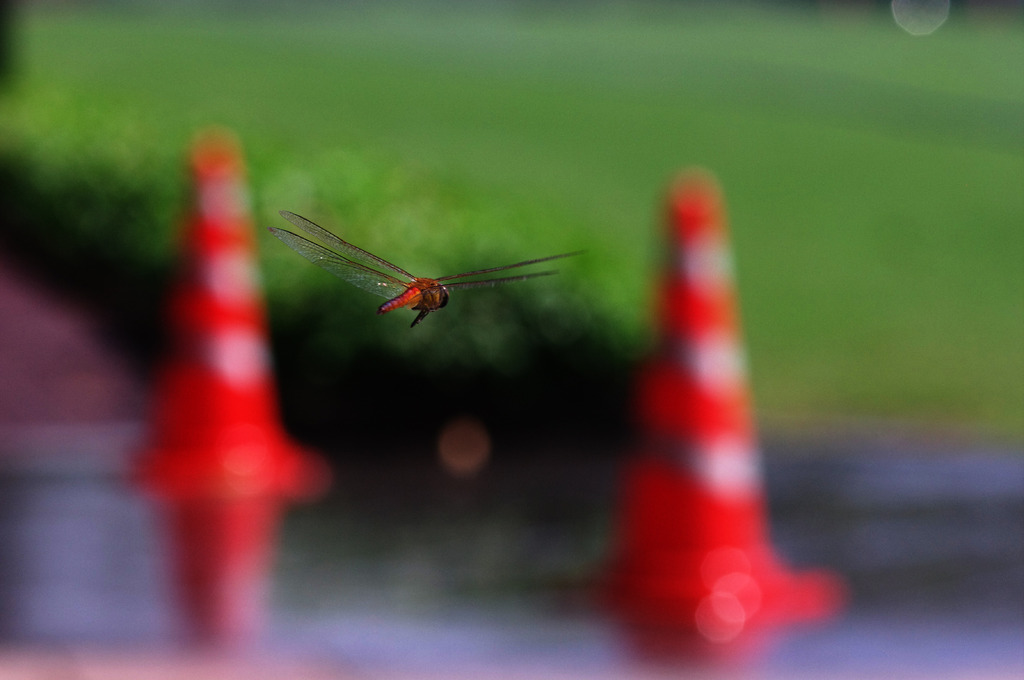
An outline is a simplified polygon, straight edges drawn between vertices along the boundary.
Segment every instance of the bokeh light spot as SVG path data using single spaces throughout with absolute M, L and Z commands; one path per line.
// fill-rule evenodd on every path
M 940 27 L 948 18 L 950 6 L 949 0 L 893 0 L 892 5 L 893 16 L 897 24 L 910 34 L 917 36 L 929 35 Z
M 701 600 L 695 613 L 695 623 L 700 634 L 710 642 L 719 643 L 726 643 L 736 638 L 745 628 L 747 621 L 747 613 L 737 597 L 731 593 L 723 592 L 714 592 Z
M 489 461 L 491 450 L 491 439 L 486 427 L 479 419 L 471 416 L 459 416 L 446 422 L 439 433 L 437 449 L 440 463 L 447 472 L 457 477 L 468 477 L 477 474 Z

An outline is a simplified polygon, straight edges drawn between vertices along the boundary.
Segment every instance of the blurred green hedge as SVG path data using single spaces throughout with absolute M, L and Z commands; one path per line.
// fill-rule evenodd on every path
M 257 144 L 249 159 L 249 178 L 280 383 L 290 420 L 306 428 L 325 428 L 356 423 L 371 427 L 390 422 L 399 412 L 410 427 L 460 410 L 485 411 L 492 420 L 542 425 L 541 411 L 555 414 L 555 423 L 619 400 L 615 387 L 643 342 L 635 312 L 619 313 L 630 297 L 609 272 L 599 243 L 580 243 L 569 218 L 534 203 L 495 198 L 405 165 L 343 149 L 328 149 L 311 159 Z M 186 165 L 190 135 L 153 129 L 129 114 L 54 93 L 10 93 L 0 103 L 0 190 L 10 225 L 1 236 L 6 246 L 37 265 L 46 276 L 102 313 L 128 347 L 151 366 L 159 346 L 162 298 L 173 275 L 177 227 L 190 204 Z M 555 264 L 561 275 L 502 287 L 456 293 L 447 308 L 410 330 L 413 313 L 401 310 L 380 318 L 374 312 L 381 301 L 311 265 L 264 231 L 266 226 L 289 226 L 276 214 L 279 209 L 293 210 L 415 273 L 437 276 L 579 249 L 591 252 Z

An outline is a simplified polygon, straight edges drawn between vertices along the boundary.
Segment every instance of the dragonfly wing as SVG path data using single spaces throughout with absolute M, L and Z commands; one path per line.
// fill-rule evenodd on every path
M 366 291 L 387 298 L 393 298 L 405 292 L 409 286 L 393 276 L 375 270 L 360 263 L 348 259 L 330 250 L 303 237 L 286 230 L 270 228 L 271 233 L 308 260 L 333 274 Z
M 436 279 L 441 282 L 511 269 L 581 254 L 584 251 L 577 251 L 575 252 L 567 253 L 529 260 L 507 265 L 478 270 L 447 276 Z M 529 278 L 534 275 L 529 275 L 524 277 L 513 277 L 509 280 L 521 280 L 521 278 Z M 504 279 L 497 279 L 491 281 L 504 281 Z
M 414 279 L 412 275 L 399 267 L 354 245 L 347 242 L 309 220 L 289 211 L 281 210 L 279 214 L 294 225 L 316 238 L 347 257 L 370 266 L 386 270 L 409 279 Z
M 516 276 L 496 278 L 476 281 L 459 281 L 452 283 L 446 283 L 442 284 L 445 288 L 450 289 L 456 288 L 463 289 L 494 286 L 509 283 L 521 281 L 533 278 L 552 275 L 558 273 L 554 271 L 546 271 Z

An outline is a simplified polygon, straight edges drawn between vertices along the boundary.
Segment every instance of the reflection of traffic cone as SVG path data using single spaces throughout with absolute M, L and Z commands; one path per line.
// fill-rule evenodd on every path
M 253 235 L 246 201 L 242 162 L 236 145 L 224 135 L 201 138 L 193 150 L 192 165 L 196 206 L 184 229 L 183 272 L 171 295 L 168 314 L 170 337 L 169 354 L 159 372 L 150 443 L 137 469 L 141 483 L 168 502 L 186 625 L 195 641 L 218 644 L 244 642 L 261 625 L 262 593 L 281 501 L 314 493 L 326 485 L 325 467 L 288 440 L 279 423 L 266 339 L 266 324 L 256 278 Z
M 636 387 L 636 416 L 644 438 L 637 454 L 627 462 L 622 489 L 619 542 L 611 571 L 610 594 L 614 606 L 633 624 L 684 626 L 715 642 L 731 641 L 754 623 L 821 617 L 839 606 L 842 585 L 833 576 L 824 573 L 794 574 L 779 562 L 768 542 L 760 464 L 736 314 L 730 255 L 719 189 L 709 178 L 693 175 L 681 182 L 671 196 L 669 220 L 673 245 L 673 265 L 663 285 L 660 306 L 663 343 L 657 355 L 641 370 Z

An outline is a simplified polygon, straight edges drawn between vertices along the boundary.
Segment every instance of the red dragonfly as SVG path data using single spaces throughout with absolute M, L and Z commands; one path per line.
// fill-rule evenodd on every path
M 450 289 L 486 287 L 554 274 L 554 270 L 504 277 L 466 281 L 462 279 L 525 266 L 579 254 L 578 252 L 557 255 L 436 278 L 416 277 L 397 266 L 349 243 L 303 217 L 288 211 L 280 211 L 280 215 L 297 227 L 330 247 L 326 247 L 284 229 L 268 228 L 271 233 L 308 260 L 363 290 L 389 299 L 376 310 L 379 315 L 404 307 L 420 311 L 410 327 L 417 325 L 430 313 L 441 309 L 448 303 Z

